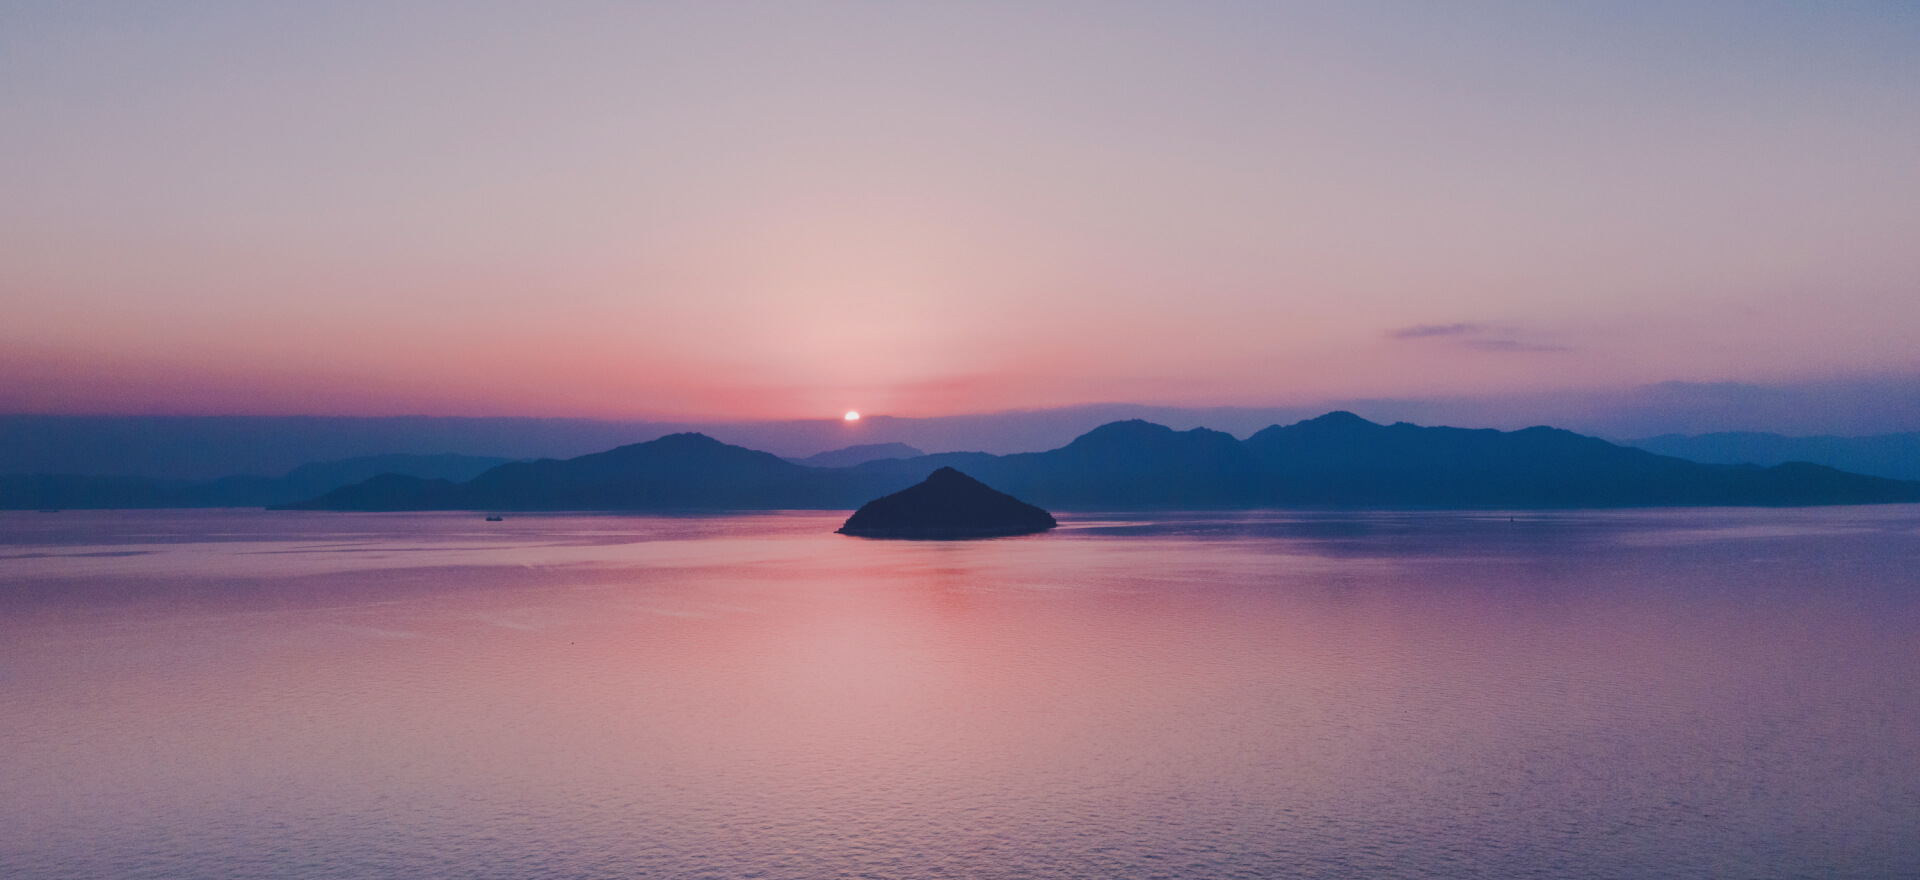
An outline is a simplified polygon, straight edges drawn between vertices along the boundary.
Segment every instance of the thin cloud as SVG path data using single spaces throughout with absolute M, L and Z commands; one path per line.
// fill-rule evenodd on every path
M 1456 323 L 1441 325 L 1417 324 L 1412 326 L 1390 331 L 1389 336 L 1396 339 L 1414 339 L 1436 337 L 1453 337 L 1479 334 L 1490 329 L 1486 325 L 1473 323 Z
M 1553 352 L 1570 350 L 1567 346 L 1555 343 L 1523 340 L 1518 329 L 1470 322 L 1448 324 L 1418 324 L 1390 331 L 1387 337 L 1398 340 L 1437 339 L 1450 340 L 1463 347 L 1485 352 Z

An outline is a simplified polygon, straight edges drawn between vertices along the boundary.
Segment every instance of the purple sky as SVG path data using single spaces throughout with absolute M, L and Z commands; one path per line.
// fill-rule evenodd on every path
M 7 3 L 0 22 L 0 411 L 56 413 L 426 414 L 728 419 L 818 418 L 844 411 L 932 416 L 1115 401 L 1176 406 L 1305 406 L 1332 400 L 1611 393 L 1652 382 L 1812 383 L 1920 373 L 1920 13 L 1914 4 L 1083 4 L 427 4 Z

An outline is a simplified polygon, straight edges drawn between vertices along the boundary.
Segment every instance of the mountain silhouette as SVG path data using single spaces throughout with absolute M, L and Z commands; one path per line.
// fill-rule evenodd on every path
M 1030 534 L 1054 528 L 1057 522 L 1047 511 L 996 490 L 951 467 L 940 467 L 920 483 L 869 502 L 857 510 L 837 532 L 858 537 L 928 539 L 982 538 Z
M 808 467 L 697 434 L 679 434 L 578 458 L 506 464 L 450 488 L 417 479 L 410 499 L 405 478 L 387 479 L 377 487 L 347 486 L 292 507 L 308 509 L 379 510 L 413 509 L 602 510 L 845 509 L 913 485 L 931 470 L 949 466 L 1044 508 L 1073 510 L 1283 507 L 1524 508 L 1702 505 L 1805 505 L 1920 501 L 1920 483 L 1851 474 L 1816 465 L 1794 462 L 1768 468 L 1703 464 L 1667 457 L 1548 427 L 1506 431 L 1376 424 L 1349 413 L 1336 412 L 1286 426 L 1271 426 L 1244 440 L 1202 428 L 1182 432 L 1140 420 L 1109 423 L 1051 451 L 1000 456 L 964 452 L 871 461 L 844 468 Z
M 343 487 L 303 503 L 284 505 L 288 509 L 391 510 L 466 509 L 529 510 L 734 510 L 846 508 L 874 495 L 868 486 L 885 485 L 885 481 L 850 479 L 842 469 L 815 468 L 792 463 L 770 453 L 729 445 L 700 433 L 681 433 L 566 460 L 545 459 L 501 465 L 455 487 L 417 478 L 394 477 L 372 487 L 362 484 Z M 413 486 L 419 497 L 408 498 L 407 486 Z
M 261 507 L 309 499 L 338 487 L 359 483 L 385 473 L 460 483 L 506 462 L 510 459 L 444 454 L 431 455 L 389 454 L 305 464 L 279 477 L 237 475 L 206 481 L 166 480 L 135 476 L 106 476 L 63 474 L 0 474 L 0 509 L 174 508 L 181 507 Z
M 462 486 L 463 507 L 509 509 L 624 509 L 636 507 L 674 509 L 759 509 L 819 506 L 822 495 L 844 504 L 849 492 L 832 493 L 833 486 L 815 469 L 793 464 L 769 453 L 728 445 L 698 433 L 682 433 L 567 460 L 543 460 L 496 467 Z
M 1382 426 L 1343 411 L 1288 426 L 1263 429 L 1244 442 L 1269 477 L 1268 498 L 1289 505 L 1460 507 L 1600 507 L 1674 505 L 1791 505 L 1913 500 L 1918 485 L 1857 475 L 1805 463 L 1767 468 L 1713 466 L 1672 458 L 1547 426 L 1508 432 L 1398 424 Z
M 1920 432 L 1857 436 L 1813 436 L 1793 437 L 1761 432 L 1722 432 L 1691 436 L 1666 435 L 1626 441 L 1627 445 L 1670 456 L 1706 463 L 1772 465 L 1797 461 L 1830 466 L 1844 471 L 1904 480 L 1920 480 Z
M 814 467 L 848 467 L 876 460 L 915 458 L 926 455 L 922 450 L 901 442 L 856 445 L 819 453 L 805 458 L 787 459 L 794 463 Z

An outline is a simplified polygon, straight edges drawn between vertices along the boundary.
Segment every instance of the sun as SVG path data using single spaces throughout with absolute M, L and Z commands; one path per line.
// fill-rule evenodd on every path
M 856 411 L 847 411 L 844 416 L 844 420 L 848 422 L 858 421 L 861 417 L 860 413 Z

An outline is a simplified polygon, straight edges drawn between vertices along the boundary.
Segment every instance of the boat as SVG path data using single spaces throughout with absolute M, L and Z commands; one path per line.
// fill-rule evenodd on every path
M 488 522 L 498 522 L 503 521 L 503 517 L 496 515 L 488 515 L 484 520 Z

